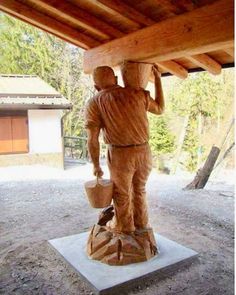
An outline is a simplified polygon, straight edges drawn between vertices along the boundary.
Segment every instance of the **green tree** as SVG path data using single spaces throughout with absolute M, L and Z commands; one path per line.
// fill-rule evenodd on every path
M 167 119 L 163 116 L 158 116 L 150 114 L 149 116 L 150 132 L 150 144 L 154 155 L 158 155 L 171 153 L 174 149 L 174 142 L 175 138 L 174 136 L 169 129 L 167 123 Z
M 5 74 L 18 74 L 37 75 L 56 89 L 73 103 L 73 109 L 65 119 L 65 133 L 68 135 L 80 135 L 83 129 L 83 108 L 87 97 L 90 96 L 90 83 L 83 81 L 82 64 L 82 50 L 63 41 L 47 33 L 4 14 L 0 12 L 0 73 Z
M 225 75 L 229 75 L 224 72 L 221 76 L 212 76 L 206 72 L 191 74 L 186 80 L 178 81 L 174 84 L 170 95 L 171 101 L 170 100 L 172 112 L 176 115 L 183 117 L 189 114 L 189 119 L 183 146 L 183 150 L 187 152 L 188 156 L 185 166 L 189 170 L 194 172 L 206 155 L 204 154 L 205 150 L 203 144 L 203 137 L 207 130 L 208 129 L 216 128 L 216 130 L 220 128 L 220 123 L 223 117 L 228 104 L 232 100 L 227 97 L 226 92 L 230 93 L 231 96 L 233 91 L 229 92 L 233 85 L 225 86 L 226 82 Z

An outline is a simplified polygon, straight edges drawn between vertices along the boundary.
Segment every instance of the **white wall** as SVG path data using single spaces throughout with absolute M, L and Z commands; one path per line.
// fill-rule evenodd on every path
M 61 122 L 62 110 L 28 110 L 29 134 L 29 153 L 55 153 L 62 152 L 61 126 Z

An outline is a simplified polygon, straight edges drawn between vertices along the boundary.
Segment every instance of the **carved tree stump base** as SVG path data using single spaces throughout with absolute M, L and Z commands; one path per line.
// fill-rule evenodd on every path
M 123 265 L 141 262 L 146 261 L 158 254 L 156 243 L 153 232 L 151 228 L 143 230 L 138 230 L 134 232 L 129 234 L 112 232 L 108 227 L 97 224 L 92 227 L 87 244 L 87 253 L 91 259 L 98 260 L 109 265 Z

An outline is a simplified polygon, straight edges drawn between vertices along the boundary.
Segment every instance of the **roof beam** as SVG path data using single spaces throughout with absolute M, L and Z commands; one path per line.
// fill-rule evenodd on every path
M 98 46 L 100 43 L 92 38 L 76 30 L 71 28 L 67 25 L 60 22 L 25 5 L 14 0 L 0 0 L 0 10 L 1 10 L 28 23 L 46 31 L 53 34 L 62 39 L 73 44 L 86 49 L 93 47 Z
M 192 62 L 196 65 L 206 70 L 212 74 L 215 75 L 220 74 L 222 68 L 220 64 L 212 58 L 206 54 L 196 54 L 198 55 L 187 56 L 186 58 Z
M 188 74 L 188 71 L 181 65 L 174 61 L 170 60 L 168 61 L 159 62 L 156 64 L 166 71 L 182 79 L 183 79 L 187 78 Z
M 224 50 L 227 54 L 234 58 L 234 48 L 232 47 L 233 48 L 228 48 Z
M 69 20 L 71 22 L 76 25 L 84 28 L 99 36 L 105 40 L 112 39 L 109 37 L 121 37 L 125 34 L 120 31 L 112 26 L 101 20 L 95 17 L 84 10 L 80 9 L 76 6 L 66 1 L 50 0 L 33 0 L 32 3 L 38 5 L 50 13 L 54 13 L 59 15 L 65 19 Z
M 220 0 L 210 5 L 207 5 L 189 12 L 163 21 L 156 24 L 107 43 L 86 51 L 84 55 L 84 71 L 87 73 L 91 72 L 95 67 L 102 65 L 116 66 L 126 60 L 156 62 L 170 60 L 188 55 L 193 55 L 224 48 L 232 47 L 234 38 L 234 0 Z
M 169 0 L 161 0 L 160 5 L 171 14 L 173 15 L 171 16 L 176 15 L 183 13 L 182 12 L 182 10 L 176 5 L 176 1 L 174 5 L 173 1 Z
M 120 14 L 136 22 L 145 26 L 149 26 L 155 24 L 156 22 L 150 18 L 144 15 L 132 7 L 128 5 L 123 1 L 117 0 L 111 0 L 113 1 L 107 0 L 98 0 L 98 2 L 99 2 L 114 10 Z
M 109 17 L 111 17 L 115 19 L 118 17 L 120 19 L 122 19 L 122 27 L 124 24 L 126 28 L 125 32 L 132 32 L 137 30 L 141 27 L 139 23 L 128 18 L 124 15 L 121 13 L 120 13 L 114 9 L 113 9 L 108 6 L 107 6 L 98 0 L 93 0 L 92 2 L 94 5 L 108 14 L 109 14 Z M 72 0 L 74 3 L 80 7 L 80 0 Z

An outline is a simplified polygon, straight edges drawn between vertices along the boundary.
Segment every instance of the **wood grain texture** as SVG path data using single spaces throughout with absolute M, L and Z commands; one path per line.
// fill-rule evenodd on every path
M 11 121 L 11 117 L 9 116 L 10 117 L 4 116 L 6 117 L 0 117 L 0 154 L 11 153 L 12 153 L 12 136 Z
M 231 0 L 220 0 L 213 4 L 196 9 L 192 11 L 166 20 L 123 37 L 107 43 L 85 52 L 84 57 L 84 71 L 87 73 L 91 72 L 95 67 L 102 65 L 116 66 L 124 60 L 159 62 L 182 57 L 188 55 L 193 55 L 224 48 L 232 47 L 234 38 L 234 2 Z
M 28 6 L 16 1 L 12 0 L 2 0 L 0 3 L 0 10 L 1 10 L 14 16 L 37 27 L 55 35 L 58 37 L 63 39 L 69 42 L 82 48 L 87 49 L 93 47 L 98 46 L 100 43 L 92 38 L 56 20 L 37 11 L 37 10 L 33 9 Z
M 186 69 L 182 66 L 176 62 L 175 62 L 171 60 L 169 61 L 165 61 L 157 63 L 157 65 L 161 67 L 166 73 L 166 71 L 182 79 L 184 79 L 188 77 L 188 73 L 187 69 Z
M 52 13 L 60 19 L 61 19 L 61 22 L 70 21 L 73 25 L 78 26 L 84 28 L 89 31 L 100 37 L 104 40 L 113 39 L 110 37 L 120 37 L 124 35 L 122 32 L 100 19 L 95 17 L 84 10 L 80 9 L 76 6 L 72 4 L 67 1 L 48 0 L 31 0 L 26 2 L 30 4 L 37 5 L 38 8 L 40 8 L 49 14 Z
M 115 0 L 112 1 L 108 0 L 97 0 L 102 3 L 108 7 L 112 9 L 137 23 L 141 24 L 145 26 L 149 26 L 156 23 L 155 22 L 155 21 L 141 13 L 135 9 L 133 7 L 126 4 L 125 1 Z
M 196 55 L 188 56 L 187 58 L 196 65 L 206 70 L 212 74 L 216 75 L 221 73 L 221 70 L 222 68 L 220 64 L 212 58 L 206 54 L 198 54 Z
M 139 29 L 140 28 L 140 24 L 128 18 L 122 14 L 111 8 L 105 5 L 97 0 L 70 0 L 70 2 L 71 2 L 77 6 L 77 7 L 87 11 L 97 17 L 103 20 L 106 20 L 106 22 L 117 28 L 123 32 L 127 33 L 135 31 Z
M 234 48 L 229 48 L 225 49 L 225 52 L 229 55 L 234 58 L 235 53 L 234 52 Z
M 13 117 L 11 118 L 12 130 L 12 152 L 28 152 L 28 128 L 27 117 Z
M 158 254 L 157 246 L 153 232 L 151 228 L 141 231 L 136 231 L 130 234 L 124 233 L 114 233 L 105 226 L 100 226 L 96 223 L 91 230 L 87 244 L 87 254 L 91 259 L 100 261 L 103 263 L 110 265 L 124 265 L 146 261 Z

